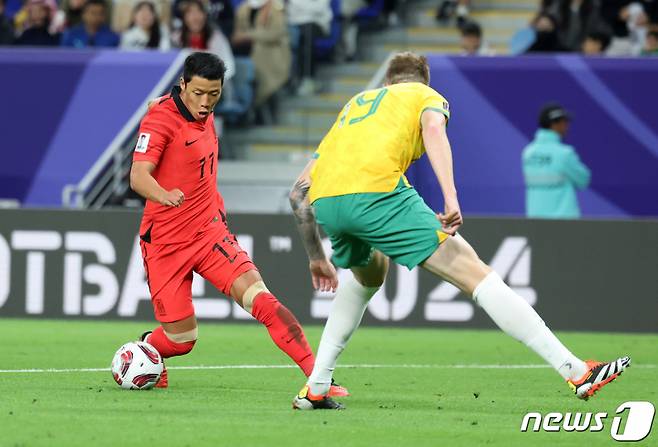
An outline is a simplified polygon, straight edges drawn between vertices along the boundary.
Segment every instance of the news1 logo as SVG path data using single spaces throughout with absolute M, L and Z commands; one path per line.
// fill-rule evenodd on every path
M 543 416 L 535 411 L 525 414 L 521 424 L 521 432 L 533 431 L 558 432 L 562 430 L 566 432 L 600 432 L 605 428 L 608 414 L 604 412 L 594 413 L 568 413 L 551 412 Z M 655 407 L 651 402 L 641 401 L 629 401 L 620 405 L 617 409 L 610 428 L 610 436 L 617 441 L 629 441 L 634 442 L 643 440 L 650 434 L 655 414 Z

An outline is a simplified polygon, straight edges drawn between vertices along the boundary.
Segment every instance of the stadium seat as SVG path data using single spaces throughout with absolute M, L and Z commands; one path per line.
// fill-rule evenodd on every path
M 375 0 L 371 4 L 364 7 L 357 12 L 356 16 L 357 20 L 361 23 L 368 23 L 376 21 L 382 14 L 384 4 L 384 0 Z
M 329 36 L 316 39 L 314 42 L 314 47 L 318 58 L 326 60 L 332 56 L 334 49 L 341 39 L 341 30 L 342 28 L 340 18 L 340 0 L 331 0 L 331 6 L 333 14 L 333 18 L 331 24 Z

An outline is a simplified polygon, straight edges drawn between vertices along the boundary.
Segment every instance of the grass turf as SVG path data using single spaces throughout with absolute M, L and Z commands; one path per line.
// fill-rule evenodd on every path
M 556 373 L 548 368 L 492 369 L 437 367 L 336 368 L 336 378 L 352 392 L 352 397 L 340 399 L 349 408 L 343 412 L 292 412 L 289 402 L 305 381 L 298 369 L 235 369 L 169 370 L 170 389 L 146 391 L 124 391 L 115 385 L 109 372 L 84 372 L 0 373 L 0 446 L 220 446 L 297 446 L 322 445 L 353 446 L 449 446 L 574 445 L 615 445 L 609 431 L 617 405 L 632 400 L 658 402 L 658 391 L 655 385 L 658 360 L 656 335 L 563 333 L 559 336 L 578 355 L 606 360 L 626 353 L 633 357 L 634 367 L 588 402 L 578 401 Z M 361 328 L 340 360 L 340 364 L 439 365 L 541 364 L 541 360 L 521 345 L 498 331 L 372 328 Z M 49 321 L 0 319 L 0 370 L 40 368 L 96 368 L 108 366 L 115 349 L 154 324 L 127 322 Z M 200 340 L 191 355 L 169 360 L 168 366 L 203 365 L 288 365 L 288 359 L 274 346 L 260 325 L 201 324 Z M 519 429 L 523 416 L 528 412 L 608 412 L 603 432 L 521 433 Z M 317 347 L 321 327 L 305 327 L 311 346 Z M 658 445 L 658 435 L 652 434 L 639 444 Z

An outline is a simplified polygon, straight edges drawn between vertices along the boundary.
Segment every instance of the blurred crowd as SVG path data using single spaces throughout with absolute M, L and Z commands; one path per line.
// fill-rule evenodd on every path
M 304 95 L 316 92 L 319 87 L 314 79 L 317 63 L 323 59 L 337 58 L 351 60 L 357 56 L 357 35 L 360 23 L 370 20 L 385 24 L 395 21 L 396 0 L 0 0 L 0 45 L 53 46 L 76 48 L 116 47 L 125 50 L 168 50 L 172 48 L 186 48 L 214 52 L 226 62 L 227 70 L 223 97 L 217 111 L 230 121 L 243 122 L 246 113 L 256 113 L 255 121 L 273 121 L 276 111 L 276 94 L 285 84 L 294 93 Z
M 536 41 L 528 48 L 528 52 L 537 52 L 580 51 L 587 55 L 609 55 L 620 56 L 643 55 L 656 55 L 658 50 L 657 42 L 658 36 L 658 0 L 543 0 L 539 11 L 531 25 L 536 34 Z
M 658 56 L 658 0 L 538 0 L 538 11 L 528 27 L 518 31 L 511 40 L 510 49 L 512 54 L 551 52 L 577 52 L 592 56 Z M 472 0 L 443 0 L 437 11 L 437 20 L 444 22 L 455 15 L 462 37 L 462 47 L 465 54 L 476 55 L 488 55 L 493 54 L 483 39 L 481 27 L 468 16 Z

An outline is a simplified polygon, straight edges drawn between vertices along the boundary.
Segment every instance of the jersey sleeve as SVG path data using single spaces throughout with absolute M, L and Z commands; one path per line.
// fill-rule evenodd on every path
M 156 165 L 158 164 L 165 148 L 174 139 L 175 131 L 173 124 L 169 122 L 167 114 L 163 111 L 155 109 L 151 109 L 147 114 L 142 121 L 140 126 L 137 140 L 133 155 L 133 161 L 149 161 Z
M 440 94 L 430 87 L 426 87 L 422 92 L 420 96 L 420 103 L 418 121 L 420 121 L 423 113 L 427 110 L 432 110 L 443 114 L 446 118 L 446 120 L 450 120 L 450 110 L 448 101 Z

